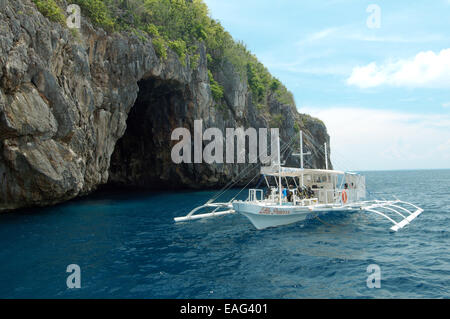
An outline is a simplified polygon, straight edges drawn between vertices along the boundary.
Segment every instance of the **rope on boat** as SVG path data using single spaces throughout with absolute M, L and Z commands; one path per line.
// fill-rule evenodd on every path
M 234 186 L 256 168 L 260 168 L 260 164 L 258 163 L 253 163 L 246 167 L 236 178 L 231 180 L 210 199 L 205 203 L 208 204 L 213 203 L 230 189 Z M 321 155 L 325 156 L 325 152 L 322 148 L 324 147 L 319 145 L 309 133 L 305 131 L 304 134 L 308 139 L 311 144 L 315 147 L 317 153 Z M 286 151 L 290 150 L 291 154 L 293 151 L 291 147 L 294 142 L 300 133 L 298 133 L 291 137 L 291 139 L 284 146 L 280 147 L 280 154 L 285 155 Z M 243 190 L 247 188 L 250 183 L 260 174 L 257 174 L 247 183 L 245 187 L 241 189 L 237 195 L 232 198 L 229 202 L 233 201 Z M 366 189 L 369 194 L 375 198 L 371 192 Z M 273 144 L 271 144 L 271 150 L 273 150 Z M 345 165 L 342 166 L 345 168 Z M 260 159 L 260 157 L 257 158 Z M 281 163 L 281 157 L 280 160 Z
M 310 142 L 318 151 L 321 155 L 325 155 L 325 153 L 323 149 L 322 150 L 323 146 L 318 145 L 314 140 L 312 136 L 307 132 L 303 132 L 304 136 L 306 136 Z M 343 161 L 350 162 L 350 161 L 341 154 L 338 152 L 334 151 L 333 154 L 338 155 Z M 373 199 L 378 200 L 378 199 L 375 194 L 369 191 L 366 186 L 366 191 Z M 340 161 L 341 166 L 347 171 L 351 171 L 346 165 L 342 165 L 342 162 Z M 381 199 L 386 201 L 386 199 L 385 198 L 381 196 Z
M 245 168 L 236 179 L 234 179 L 229 182 L 210 199 L 206 204 L 214 202 L 228 190 L 238 183 L 243 177 L 248 175 L 253 169 L 260 167 L 259 163 L 253 163 Z M 285 155 L 286 151 L 288 150 L 294 151 L 290 148 L 294 142 L 299 134 L 299 133 L 291 137 L 291 139 L 284 146 L 280 147 L 280 153 Z M 308 137 L 313 145 L 318 151 L 324 155 L 324 151 L 317 144 L 311 136 L 307 132 Z M 274 145 L 271 143 L 271 151 Z M 242 189 L 245 189 L 250 183 L 249 183 Z M 241 190 L 238 194 L 239 194 L 243 191 Z M 235 196 L 232 200 L 237 197 Z M 245 171 L 249 170 L 249 172 Z M 254 177 L 253 179 L 250 181 L 253 181 Z
M 248 175 L 253 169 L 261 167 L 260 166 L 259 162 L 251 164 L 244 169 L 235 180 L 232 180 L 225 185 L 222 189 L 218 191 L 218 193 L 209 200 L 206 204 L 210 204 L 216 200 L 221 196 L 228 190 L 238 183 L 243 177 Z M 280 153 L 284 153 L 291 145 L 294 141 L 298 135 L 294 135 L 288 143 L 287 143 L 282 147 L 280 147 Z M 259 175 L 258 173 L 238 194 L 239 194 L 243 191 L 242 190 L 246 188 L 255 177 Z M 274 144 L 272 142 L 271 147 L 271 152 L 272 152 Z M 250 171 L 245 175 L 243 174 L 250 169 Z M 260 156 L 257 158 L 260 159 Z M 281 163 L 281 158 L 280 161 Z M 253 167 L 251 166 L 254 165 Z
M 241 189 L 237 195 L 230 200 L 231 203 L 237 196 L 239 196 L 240 193 L 242 193 L 242 191 L 248 187 L 248 185 L 259 175 L 255 175 L 247 184 L 244 188 Z
M 338 224 L 331 224 L 324 221 L 317 216 L 319 215 L 316 215 L 315 218 L 316 219 L 323 224 L 331 227 L 342 226 L 346 226 L 350 224 L 350 222 L 346 223 Z

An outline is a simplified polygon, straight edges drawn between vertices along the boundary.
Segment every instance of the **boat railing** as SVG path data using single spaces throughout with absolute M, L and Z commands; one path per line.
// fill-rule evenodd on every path
M 291 203 L 296 206 L 307 206 L 319 204 L 336 204 L 343 205 L 357 202 L 361 199 L 358 196 L 358 189 L 321 189 L 313 188 L 314 195 L 309 198 L 304 197 L 295 189 L 289 189 L 292 193 L 292 198 Z M 268 196 L 264 197 L 264 190 L 260 189 L 250 189 L 248 194 L 247 201 L 256 202 L 279 203 L 279 196 L 277 188 L 272 188 Z M 282 203 L 289 203 L 288 199 L 283 193 L 281 199 Z M 343 194 L 344 190 L 346 194 L 345 199 L 345 202 Z
M 319 203 L 319 199 L 317 198 L 306 198 L 304 199 L 300 199 L 297 203 L 296 201 L 295 205 L 302 206 L 308 206 L 317 205 Z
M 249 192 L 249 196 L 248 200 L 251 202 L 256 201 L 263 201 L 264 197 L 264 193 L 263 190 L 259 189 L 250 189 Z M 259 199 L 258 197 L 259 194 Z
M 335 193 L 336 195 L 336 190 L 334 189 L 313 189 L 314 192 L 317 198 L 318 198 L 318 202 L 322 204 L 332 204 L 336 202 Z
M 343 189 L 341 190 L 335 190 L 334 197 L 333 195 L 333 200 L 335 204 L 342 204 L 344 205 L 349 203 L 356 202 L 360 201 L 361 198 L 359 198 L 358 193 L 358 189 Z M 343 196 L 344 190 L 346 195 L 347 196 Z

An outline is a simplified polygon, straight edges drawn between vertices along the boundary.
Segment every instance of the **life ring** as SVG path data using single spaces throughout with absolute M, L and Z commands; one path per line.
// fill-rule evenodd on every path
M 342 200 L 344 204 L 346 204 L 348 199 L 348 198 L 347 194 L 345 190 L 343 190 L 342 195 Z

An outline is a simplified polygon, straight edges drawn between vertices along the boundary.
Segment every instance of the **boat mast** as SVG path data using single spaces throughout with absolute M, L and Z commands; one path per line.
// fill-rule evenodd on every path
M 282 190 L 281 177 L 281 160 L 280 143 L 280 139 L 278 135 L 278 147 L 277 151 L 278 153 L 278 157 L 279 175 L 279 205 L 282 205 L 282 198 L 281 194 Z
M 303 150 L 303 133 L 304 132 L 300 131 L 300 155 L 301 165 L 301 169 L 305 168 L 304 167 L 304 163 Z
M 306 152 L 306 154 L 303 150 L 303 132 L 304 131 L 300 130 L 300 151 L 298 154 L 296 153 L 292 155 L 296 156 L 300 156 L 300 168 L 303 169 L 304 169 L 304 155 L 311 155 L 311 152 Z M 304 184 L 304 175 L 302 171 L 301 178 L 301 185 L 303 188 Z
M 324 145 L 325 149 L 325 165 L 327 171 L 328 169 L 328 157 L 327 148 L 327 144 L 325 141 Z
M 300 131 L 300 155 L 301 169 L 304 169 L 304 162 L 303 145 L 303 131 Z M 302 171 L 301 176 L 301 186 L 304 187 L 304 175 Z

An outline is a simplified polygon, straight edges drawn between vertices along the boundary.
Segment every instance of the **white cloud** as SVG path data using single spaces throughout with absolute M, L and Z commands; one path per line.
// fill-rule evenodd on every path
M 444 88 L 450 88 L 450 49 L 444 49 L 437 54 L 431 51 L 421 52 L 411 59 L 407 59 L 395 61 L 388 61 L 380 65 L 375 62 L 370 63 L 365 66 L 353 68 L 352 74 L 347 80 L 347 84 L 351 85 L 355 85 L 362 88 L 368 88 L 383 85 L 411 87 Z
M 336 40 L 340 41 L 344 40 L 353 41 L 374 42 L 391 43 L 424 43 L 442 41 L 449 39 L 441 34 L 398 34 L 374 35 L 371 32 L 358 30 L 358 26 L 352 25 L 346 25 L 340 26 L 326 28 L 309 34 L 295 44 L 298 46 L 302 46 L 310 44 L 320 44 L 328 40 Z
M 441 41 L 447 39 L 442 36 L 433 34 L 425 35 L 401 36 L 397 35 L 379 36 L 368 35 L 364 33 L 348 33 L 343 37 L 350 40 L 354 40 L 370 42 L 398 43 L 420 43 L 437 41 Z
M 315 107 L 300 108 L 300 112 L 308 113 L 323 120 L 327 127 L 331 140 L 331 158 L 336 169 L 349 170 L 434 168 L 450 168 L 450 115 L 435 115 L 397 112 L 385 110 L 365 109 L 353 107 L 334 107 L 326 109 Z
M 448 140 L 438 146 L 438 150 L 440 151 L 449 152 L 450 154 L 450 139 L 448 139 Z
M 307 53 L 300 52 L 294 59 L 286 59 L 280 58 L 279 54 L 276 54 L 272 51 L 267 51 L 258 55 L 263 64 L 271 70 L 274 70 L 298 74 L 329 75 L 334 75 L 347 76 L 353 65 L 349 63 L 336 64 L 329 60 L 335 53 L 335 51 L 331 49 L 324 49 L 319 52 Z
M 317 32 L 315 32 L 309 35 L 304 39 L 298 43 L 296 45 L 300 45 L 313 42 L 324 39 L 330 36 L 334 35 L 338 32 L 340 28 L 336 27 L 330 27 L 332 28 L 327 28 Z
M 448 103 L 444 103 L 441 105 L 445 108 L 450 108 L 450 102 L 446 102 Z

